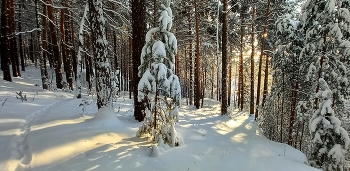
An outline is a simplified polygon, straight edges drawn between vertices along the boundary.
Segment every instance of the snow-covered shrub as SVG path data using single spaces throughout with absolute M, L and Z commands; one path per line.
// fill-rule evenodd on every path
M 141 57 L 141 64 L 139 67 L 139 75 L 141 78 L 138 84 L 138 100 L 144 103 L 147 107 L 145 111 L 145 120 L 137 132 L 137 136 L 147 136 L 156 142 L 163 141 L 171 146 L 178 146 L 180 141 L 174 125 L 178 122 L 178 113 L 181 97 L 181 89 L 178 77 L 174 74 L 175 62 L 175 55 L 177 52 L 177 40 L 173 33 L 170 32 L 172 25 L 172 11 L 170 7 L 170 0 L 163 0 L 161 6 L 161 12 L 158 22 L 160 27 L 153 28 L 148 31 L 146 35 L 146 42 L 142 50 Z
M 343 171 L 345 162 L 345 154 L 350 142 L 348 134 L 345 129 L 341 127 L 341 121 L 335 117 L 334 112 L 332 108 L 333 98 L 333 94 L 325 80 L 321 77 L 319 80 L 320 87 L 320 91 L 315 95 L 320 101 L 318 108 L 314 113 L 310 120 L 309 127 L 312 138 L 310 148 L 311 152 L 310 159 L 310 164 L 315 167 L 321 168 L 326 171 Z

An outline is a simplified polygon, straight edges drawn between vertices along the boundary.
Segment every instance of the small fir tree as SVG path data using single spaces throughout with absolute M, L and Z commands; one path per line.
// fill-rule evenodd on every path
M 170 7 L 170 0 L 162 0 L 161 8 L 161 12 L 158 19 L 159 27 L 153 28 L 148 31 L 145 38 L 146 42 L 142 50 L 141 59 L 141 64 L 139 67 L 139 75 L 141 79 L 138 85 L 138 100 L 144 102 L 147 107 L 144 112 L 145 116 L 145 120 L 137 132 L 137 136 L 147 136 L 149 137 L 159 144 L 163 142 L 173 146 L 179 145 L 179 138 L 175 129 L 175 125 L 178 121 L 178 108 L 180 104 L 181 96 L 181 90 L 178 77 L 174 73 L 175 55 L 177 52 L 177 41 L 175 36 L 170 31 L 172 27 L 172 11 Z
M 312 138 L 310 162 L 311 165 L 315 167 L 321 168 L 326 171 L 343 171 L 345 166 L 345 153 L 348 148 L 350 140 L 348 134 L 345 129 L 341 127 L 341 121 L 335 117 L 334 112 L 332 108 L 333 98 L 333 94 L 325 80 L 321 77 L 319 80 L 320 91 L 315 95 L 320 101 L 318 108 L 314 113 L 310 121 L 309 126 L 310 131 Z

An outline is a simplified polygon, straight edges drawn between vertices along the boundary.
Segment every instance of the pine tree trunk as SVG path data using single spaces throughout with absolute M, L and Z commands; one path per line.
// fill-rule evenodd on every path
M 71 56 L 72 60 L 73 70 L 75 80 L 77 79 L 78 65 L 77 59 L 77 55 L 75 50 L 76 48 L 75 49 L 74 32 L 74 20 L 72 16 L 73 16 L 73 12 L 70 11 L 70 35 L 71 47 L 70 52 L 71 50 Z M 72 6 L 72 4 L 69 5 Z
M 224 7 L 222 30 L 222 93 L 221 110 L 221 114 L 223 115 L 227 115 L 227 58 L 228 60 L 227 53 L 227 26 L 228 4 L 227 0 L 223 0 L 223 9 Z
M 195 105 L 198 110 L 200 106 L 200 96 L 201 92 L 200 87 L 200 61 L 199 40 L 199 17 L 198 13 L 197 0 L 194 0 L 195 12 L 195 20 L 196 38 L 196 51 L 195 56 L 196 54 L 195 61 L 195 98 Z
M 128 67 L 129 79 L 129 99 L 132 99 L 132 93 L 134 90 L 136 86 L 136 83 L 134 88 L 133 84 L 134 86 L 134 82 L 132 78 L 133 78 L 132 65 L 132 40 L 130 36 L 129 38 L 129 63 Z
M 184 76 L 185 74 L 184 81 L 184 95 L 185 93 L 184 97 L 186 98 L 186 102 L 187 106 L 189 104 L 188 101 L 188 78 L 187 76 L 189 72 L 188 71 L 188 63 L 186 62 L 185 64 L 185 71 Z M 186 61 L 187 61 L 188 61 L 187 58 L 187 45 L 185 45 L 185 57 Z
M 90 92 L 92 89 L 92 80 L 91 80 L 93 73 L 92 63 L 92 59 L 91 56 L 88 55 L 88 53 L 85 53 L 85 57 L 86 69 L 86 80 L 88 84 L 88 88 Z M 84 49 L 89 49 L 90 47 L 90 39 L 89 34 L 85 34 L 85 43 L 86 41 L 85 46 L 88 47 Z
M 201 97 L 202 101 L 201 104 L 201 108 L 203 108 L 205 95 L 206 84 L 207 76 L 207 69 L 205 68 L 201 69 L 205 71 L 204 72 L 202 83 L 202 99 Z
M 69 87 L 72 91 L 74 88 L 74 87 L 73 80 L 74 82 L 73 75 L 73 64 L 72 66 L 73 61 L 73 57 L 74 53 L 73 49 L 74 49 L 73 43 L 74 37 L 71 35 L 73 34 L 71 26 L 73 26 L 71 23 L 72 19 L 71 18 L 72 14 L 67 10 L 65 10 L 64 13 L 67 16 L 64 16 L 64 26 L 65 32 L 64 30 L 65 36 L 64 34 L 65 40 L 65 47 L 64 45 L 66 52 L 66 70 L 65 68 L 66 74 L 66 79 Z M 64 2 L 64 6 L 71 8 L 71 4 L 66 4 L 68 3 Z
M 244 20 L 243 14 L 243 10 L 241 9 L 240 13 L 241 19 L 241 21 L 240 26 L 241 24 L 240 30 L 241 34 L 240 41 L 240 53 L 239 70 L 239 78 L 238 93 L 239 91 L 238 100 L 238 104 L 241 111 L 243 110 L 244 96 L 243 98 L 244 93 L 243 80 L 243 41 L 244 33 L 243 18 Z
M 3 72 L 3 78 L 4 80 L 12 82 L 12 79 L 10 69 L 9 51 L 8 46 L 8 27 L 7 27 L 9 23 L 8 22 L 8 12 L 7 8 L 8 4 L 8 0 L 4 0 L 2 1 L 1 24 L 1 68 Z
M 42 28 L 43 28 L 41 33 L 42 38 L 41 42 L 42 52 L 40 50 L 40 66 L 42 85 L 43 89 L 48 89 L 48 79 L 47 81 L 48 75 L 46 65 L 46 48 L 47 44 L 46 35 L 46 25 L 47 21 L 46 17 L 47 11 L 46 5 L 43 5 L 43 9 L 42 24 Z M 36 17 L 37 27 L 40 28 L 39 22 L 38 9 L 38 5 L 37 0 L 35 1 L 36 5 Z M 38 39 L 40 39 L 39 37 Z M 40 40 L 39 41 L 40 43 Z
M 255 0 L 253 4 L 252 15 L 252 23 L 251 32 L 252 30 L 251 37 L 251 56 L 250 60 L 251 65 L 250 82 L 251 83 L 250 88 L 250 114 L 254 114 L 254 63 L 255 47 L 254 43 L 255 39 L 255 26 L 254 21 L 255 17 L 255 13 L 256 5 L 255 7 L 256 2 Z
M 296 100 L 298 88 L 298 83 L 296 82 L 293 88 L 292 95 L 291 114 L 290 112 L 289 126 L 288 139 L 288 144 L 291 145 L 293 144 L 293 128 L 295 119 L 295 115 L 296 101 L 298 100 Z
M 326 51 L 326 44 L 325 46 L 327 35 L 326 31 L 324 31 L 323 36 L 323 43 L 322 54 L 320 58 L 320 62 L 319 63 L 320 67 L 317 74 L 318 78 L 317 76 L 317 80 L 321 78 L 321 76 L 323 65 L 324 58 Z M 318 98 L 315 98 L 314 103 L 314 108 L 317 109 L 318 105 Z M 319 88 L 319 84 L 318 83 L 316 89 L 316 93 L 318 92 L 320 87 Z M 334 101 L 332 105 L 333 107 L 334 105 Z
M 133 32 L 132 36 L 133 42 L 133 70 L 134 76 L 133 74 L 133 79 L 137 84 L 140 80 L 140 78 L 137 73 L 138 73 L 138 67 L 139 67 L 141 63 L 140 59 L 140 55 L 142 51 L 143 45 L 145 44 L 144 35 L 146 35 L 146 2 L 143 0 L 133 0 L 131 1 L 132 15 L 132 26 Z M 135 119 L 139 121 L 143 121 L 144 120 L 144 116 L 143 111 L 145 107 L 143 103 L 138 101 L 137 97 L 138 95 L 138 91 L 136 87 L 134 89 L 134 115 Z
M 32 63 L 36 62 L 34 60 L 34 39 L 33 32 L 31 32 L 30 35 L 31 37 L 29 43 L 29 57 Z
M 63 8 L 60 11 L 60 23 L 61 41 L 62 58 L 65 74 L 66 72 L 66 82 L 68 80 L 67 69 L 68 69 L 67 62 L 67 45 L 65 27 L 65 14 L 66 10 L 67 9 Z M 64 8 L 66 6 L 65 0 L 61 0 L 61 4 Z
M 262 106 L 264 106 L 264 102 L 265 103 L 268 92 L 268 78 L 269 72 L 268 74 L 269 60 L 269 56 L 267 55 L 265 55 L 266 59 L 265 68 L 264 83 L 263 93 Z
M 270 4 L 271 0 L 268 0 L 267 8 L 265 16 L 265 23 L 264 27 L 263 32 L 261 43 L 261 50 L 259 58 L 259 62 L 258 77 L 257 92 L 256 107 L 257 105 L 255 112 L 255 121 L 258 117 L 258 108 L 260 101 L 260 97 L 261 81 L 262 63 L 262 58 L 264 54 L 265 42 L 265 40 L 267 36 L 267 28 L 270 9 Z
M 91 30 L 94 30 L 91 35 L 91 40 L 93 47 L 93 51 L 95 66 L 95 79 L 97 98 L 97 105 L 99 110 L 103 107 L 111 107 L 111 92 L 110 69 L 110 63 L 107 57 L 108 50 L 106 37 L 105 30 L 105 24 L 106 26 L 105 20 L 103 16 L 103 5 L 102 0 L 89 0 L 89 10 L 90 26 Z
M 153 27 L 157 27 L 156 22 L 157 24 L 157 14 L 156 16 L 157 12 L 157 0 L 153 0 Z
M 190 45 L 189 60 L 190 62 L 189 71 L 190 69 L 189 74 L 189 105 L 193 105 L 193 95 L 194 87 L 193 72 L 193 65 L 192 50 L 193 46 L 192 48 L 192 42 Z
M 86 81 L 90 78 L 88 74 L 89 73 L 88 60 L 87 54 L 86 51 L 89 48 L 85 48 L 85 42 L 86 37 L 84 34 L 84 28 L 85 20 L 87 16 L 88 10 L 88 3 L 86 3 L 84 9 L 83 17 L 82 18 L 79 27 L 79 33 L 78 38 L 79 42 L 78 46 L 77 63 L 77 68 L 75 69 L 77 89 L 78 89 L 77 98 L 81 98 L 82 96 L 82 84 L 83 80 L 82 75 L 83 66 L 83 62 L 82 57 L 83 59 L 83 54 L 85 54 L 84 57 L 85 61 Z M 89 90 L 91 90 L 90 83 L 91 82 L 88 82 L 89 86 Z M 73 35 L 75 34 L 72 34 L 72 40 L 74 40 Z M 73 22 L 73 19 L 70 21 Z M 73 30 L 72 33 L 74 33 Z M 78 70 L 79 68 L 79 72 Z
M 228 106 L 232 105 L 231 104 L 231 94 L 232 88 L 231 90 L 232 75 L 232 62 L 233 61 L 229 60 L 229 74 L 228 89 Z M 230 51 L 232 54 L 232 49 L 230 46 Z
M 62 66 L 62 60 L 60 55 L 58 42 L 55 25 L 55 20 L 53 6 L 52 0 L 46 0 L 46 3 L 52 5 L 48 5 L 47 8 L 48 16 L 50 20 L 49 22 L 49 26 L 51 34 L 51 42 L 54 61 L 54 65 L 56 76 L 56 85 L 58 89 L 62 89 L 63 88 L 62 75 L 62 69 L 61 64 Z
M 25 71 L 25 63 L 24 54 L 24 50 L 23 45 L 24 47 L 23 40 L 23 34 L 20 33 L 19 36 L 19 50 L 21 62 L 21 70 L 24 71 Z M 22 32 L 22 24 L 23 20 L 22 17 L 23 5 L 23 1 L 21 1 L 21 3 L 19 4 L 18 21 L 19 19 L 18 26 L 18 31 L 21 32 Z
M 19 63 L 18 53 L 17 46 L 16 36 L 15 35 L 16 31 L 15 14 L 14 3 L 13 1 L 15 0 L 9 0 L 8 9 L 9 11 L 10 9 L 9 16 L 9 20 L 10 34 L 11 36 L 9 37 L 10 51 L 10 55 L 12 67 L 12 73 L 13 77 L 17 77 L 20 76 Z
M 211 70 L 211 99 L 214 99 L 214 74 L 215 76 L 214 71 L 214 67 L 212 67 Z

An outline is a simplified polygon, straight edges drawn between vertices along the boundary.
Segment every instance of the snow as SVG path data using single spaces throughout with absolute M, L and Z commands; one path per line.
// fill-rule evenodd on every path
M 133 99 L 118 98 L 113 108 L 102 108 L 98 111 L 94 98 L 85 95 L 80 99 L 76 99 L 72 93 L 60 91 L 46 91 L 35 85 L 40 85 L 40 71 L 30 66 L 26 71 L 22 73 L 22 78 L 13 78 L 14 82 L 4 82 L 0 70 L 0 170 L 4 171 L 23 170 L 27 171 L 70 170 L 80 171 L 91 170 L 101 171 L 112 170 L 126 170 L 130 171 L 149 170 L 162 171 L 167 170 L 174 171 L 183 170 L 198 171 L 227 170 L 251 171 L 255 170 L 264 171 L 315 171 L 318 170 L 306 165 L 306 158 L 304 154 L 288 145 L 274 142 L 265 138 L 253 118 L 244 112 L 230 111 L 231 117 L 220 115 L 220 103 L 206 98 L 204 107 L 197 110 L 192 106 L 183 106 L 173 111 L 179 115 L 179 123 L 175 126 L 178 134 L 187 142 L 178 147 L 171 148 L 163 143 L 159 143 L 157 147 L 145 138 L 134 137 L 141 123 L 133 120 Z M 28 101 L 23 102 L 16 98 L 16 91 L 22 91 L 27 95 Z M 336 148 L 332 151 L 337 152 Z
M 153 44 L 152 48 L 153 54 L 155 58 L 162 58 L 166 57 L 165 45 L 164 44 L 162 41 L 157 41 Z

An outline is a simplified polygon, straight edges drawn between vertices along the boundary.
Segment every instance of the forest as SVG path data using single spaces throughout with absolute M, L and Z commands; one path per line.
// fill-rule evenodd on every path
M 169 168 L 160 164 L 146 167 L 146 170 L 245 170 L 295 170 L 301 162 L 300 170 L 346 171 L 350 169 L 349 143 L 350 119 L 350 10 L 350 0 L 134 0 L 1 0 L 0 51 L 1 60 L 0 105 L 0 146 L 11 147 L 0 151 L 0 167 L 6 170 L 131 170 L 141 170 L 142 166 L 149 162 L 147 158 L 118 159 L 121 165 L 105 165 L 110 159 L 97 157 L 92 167 L 73 166 L 73 162 L 84 163 L 79 155 L 84 153 L 86 158 L 89 150 L 96 152 L 101 149 L 82 145 L 84 138 L 101 137 L 90 141 L 108 148 L 103 151 L 107 153 L 112 146 L 118 150 L 118 155 L 126 152 L 141 156 L 146 149 L 154 157 L 163 157 Z M 273 149 L 282 145 L 282 150 L 254 153 L 282 156 L 288 160 L 274 165 L 279 159 L 259 156 L 256 160 L 267 160 L 277 168 L 262 167 L 259 163 L 251 167 L 231 165 L 221 166 L 213 160 L 217 168 L 202 163 L 202 167 L 190 165 L 174 166 L 169 158 L 173 155 L 181 158 L 190 149 L 218 147 L 223 143 L 220 154 L 210 151 L 209 156 L 221 156 L 224 162 L 233 162 L 223 157 L 239 158 L 242 154 L 234 152 L 247 148 L 252 152 L 264 149 Z M 46 161 L 44 155 L 50 156 L 49 150 L 64 151 L 51 144 L 66 144 L 67 148 L 75 144 L 85 151 L 66 151 L 57 158 L 47 157 L 53 161 Z M 59 140 L 44 140 L 51 130 L 58 137 L 72 131 L 70 135 L 77 141 Z M 193 155 L 196 162 L 212 160 L 204 156 L 206 152 Z M 129 140 L 129 145 L 118 145 L 112 143 L 115 139 L 122 144 Z M 35 144 L 42 138 L 42 148 Z M 191 143 L 200 143 L 199 147 L 192 147 Z M 247 140 L 245 136 L 260 140 Z M 251 147 L 245 147 L 241 142 L 245 142 Z M 255 157 L 247 157 L 252 163 Z M 298 160 L 299 164 L 287 163 Z M 130 135 L 139 138 L 130 140 Z M 202 134 L 196 140 L 196 133 Z M 90 123 L 89 129 L 82 131 Z M 235 154 L 227 154 L 232 149 Z M 270 141 L 277 144 L 269 146 Z M 123 151 L 120 147 L 129 147 Z M 221 127 L 215 129 L 213 124 Z M 141 166 L 132 165 L 139 162 Z

